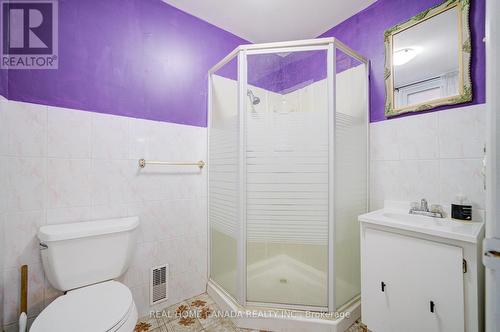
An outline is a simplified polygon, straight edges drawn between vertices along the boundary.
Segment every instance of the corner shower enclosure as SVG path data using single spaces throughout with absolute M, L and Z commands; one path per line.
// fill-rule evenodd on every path
M 322 311 L 336 311 L 360 297 L 359 227 L 356 216 L 367 211 L 368 61 L 334 38 L 240 46 L 209 71 L 209 152 L 208 156 L 209 262 L 209 283 L 244 307 L 259 307 Z

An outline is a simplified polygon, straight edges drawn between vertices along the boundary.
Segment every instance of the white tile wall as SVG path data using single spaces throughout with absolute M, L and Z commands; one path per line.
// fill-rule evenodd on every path
M 482 166 L 483 150 L 485 142 L 486 119 L 485 104 L 430 113 L 374 123 L 370 125 L 371 164 L 370 177 L 370 203 L 372 211 L 382 207 L 384 200 L 415 201 L 426 198 L 432 203 L 442 204 L 449 211 L 451 203 L 457 195 L 465 195 L 471 201 L 476 212 L 475 217 L 480 219 L 485 206 L 485 192 L 483 188 Z
M 91 153 L 91 124 L 92 114 L 87 112 L 76 112 L 70 109 L 50 107 L 48 110 L 48 137 L 47 135 L 48 142 L 47 146 L 48 150 L 48 157 L 53 158 L 89 158 Z M 71 131 L 71 135 L 67 134 Z
M 145 315 L 150 310 L 148 281 L 150 268 L 154 265 L 170 263 L 170 303 L 175 303 L 205 291 L 207 262 L 206 225 L 206 176 L 196 168 L 151 166 L 139 171 L 138 158 L 172 160 L 206 160 L 206 129 L 197 127 L 143 120 L 12 101 L 0 101 L 0 225 L 5 229 L 5 241 L 1 249 L 0 272 L 5 281 L 3 307 L 4 324 L 14 323 L 17 319 L 19 286 L 19 266 L 29 264 L 29 316 L 34 317 L 60 293 L 51 288 L 44 276 L 36 238 L 36 230 L 40 225 L 73 222 L 136 215 L 140 216 L 141 224 L 135 257 L 128 272 L 120 279 L 132 289 L 140 315 Z
M 165 263 L 170 263 L 170 304 L 204 291 L 206 282 L 206 179 L 204 171 L 186 168 L 148 167 L 140 172 L 137 167 L 138 158 L 178 160 L 206 159 L 206 129 L 188 126 L 106 115 L 25 103 L 0 101 L 0 225 L 5 231 L 1 273 L 5 283 L 3 304 L 4 324 L 16 321 L 19 289 L 19 265 L 30 265 L 30 317 L 34 317 L 59 294 L 48 283 L 44 277 L 35 237 L 38 225 L 134 215 L 141 217 L 140 234 L 134 259 L 128 272 L 120 279 L 131 288 L 141 315 L 149 311 L 148 276 L 150 266 Z M 484 194 L 481 171 L 485 128 L 484 104 L 375 123 L 371 123 L 371 209 L 381 208 L 384 200 L 417 200 L 423 197 L 448 207 L 456 194 L 466 195 L 477 209 L 484 209 Z
M 8 108 L 11 112 L 1 112 L 0 117 L 0 123 L 7 127 L 13 129 L 2 133 L 2 142 L 0 146 L 0 154 L 10 156 L 35 157 L 41 157 L 46 155 L 47 147 L 47 112 L 45 107 L 41 113 L 38 106 L 34 104 L 24 103 L 13 103 L 7 102 Z M 5 104 L 2 105 L 5 109 Z

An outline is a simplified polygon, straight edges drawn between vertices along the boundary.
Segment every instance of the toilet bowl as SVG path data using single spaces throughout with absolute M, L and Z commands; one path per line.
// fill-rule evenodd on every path
M 108 281 L 70 291 L 56 299 L 49 305 L 42 312 L 35 320 L 29 332 L 87 332 L 91 331 L 114 332 L 128 332 L 133 331 L 138 317 L 137 310 L 130 291 L 126 286 L 116 281 Z
M 38 230 L 43 267 L 48 280 L 53 287 L 66 293 L 56 299 L 43 310 L 33 323 L 30 332 L 132 332 L 138 319 L 138 313 L 130 289 L 120 282 L 113 280 L 125 272 L 130 262 L 136 242 L 136 231 L 139 221 L 137 217 L 125 218 L 57 225 L 43 226 Z

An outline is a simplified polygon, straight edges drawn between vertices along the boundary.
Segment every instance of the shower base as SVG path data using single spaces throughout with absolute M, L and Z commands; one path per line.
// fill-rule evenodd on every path
M 260 330 L 267 330 L 289 332 L 344 332 L 361 317 L 361 313 L 360 306 L 361 302 L 359 296 L 338 310 L 339 316 L 334 313 L 326 313 L 285 309 L 281 309 L 259 306 L 252 306 L 244 307 L 240 305 L 228 294 L 215 283 L 209 279 L 207 286 L 207 293 L 228 316 L 237 327 L 242 328 Z M 347 316 L 340 313 L 349 313 Z
M 282 254 L 249 265 L 247 271 L 247 301 L 251 302 L 274 303 L 293 303 L 320 307 L 325 305 L 327 301 L 326 277 L 326 273 L 316 269 L 313 267 L 289 256 Z

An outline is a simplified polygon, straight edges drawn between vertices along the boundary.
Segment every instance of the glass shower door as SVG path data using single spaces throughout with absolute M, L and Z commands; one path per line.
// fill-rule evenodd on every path
M 208 199 L 209 203 L 210 269 L 210 278 L 236 299 L 238 291 L 238 248 L 240 223 L 239 218 L 240 201 L 239 194 L 239 184 L 240 168 L 238 164 L 240 148 L 239 143 L 239 129 L 240 115 L 238 109 L 238 89 L 237 58 L 235 57 L 221 68 L 210 76 L 211 96 L 211 103 L 209 141 L 209 182 Z
M 360 271 L 360 245 L 358 216 L 367 211 L 367 176 L 367 97 L 367 65 L 340 49 L 335 49 L 335 56 L 335 118 L 335 202 L 335 232 L 334 236 L 335 270 L 335 304 L 338 309 L 359 295 L 361 290 Z
M 321 49 L 297 51 L 286 53 L 247 54 L 247 82 L 245 119 L 246 139 L 246 192 L 246 232 L 247 236 L 246 259 L 247 302 L 274 303 L 323 308 L 328 306 L 328 261 L 330 154 L 327 73 L 327 47 Z

